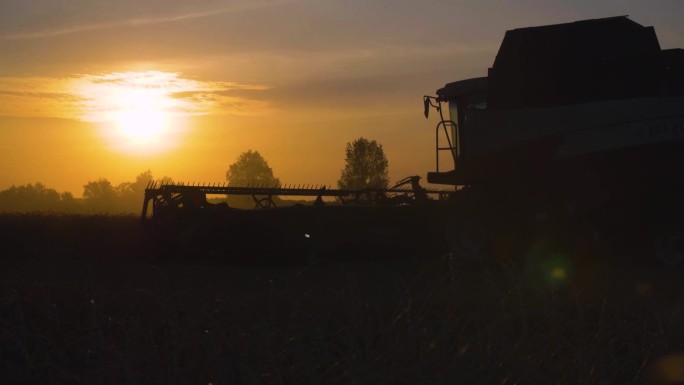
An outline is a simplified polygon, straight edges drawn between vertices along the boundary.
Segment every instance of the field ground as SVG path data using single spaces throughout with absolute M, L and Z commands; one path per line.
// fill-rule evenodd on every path
M 0 358 L 0 384 L 436 384 L 567 384 L 684 383 L 684 288 L 681 268 L 667 270 L 651 265 L 594 263 L 576 270 L 575 277 L 561 286 L 530 285 L 523 268 L 492 261 L 469 261 L 452 254 L 418 256 L 397 261 L 321 261 L 311 264 L 222 264 L 215 261 L 153 262 L 158 247 L 148 239 L 135 216 L 0 215 Z

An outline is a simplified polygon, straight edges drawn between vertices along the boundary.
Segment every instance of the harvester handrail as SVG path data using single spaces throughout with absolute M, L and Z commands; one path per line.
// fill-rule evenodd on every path
M 439 172 L 439 165 L 440 151 L 444 151 L 446 150 L 450 151 L 454 162 L 454 168 L 456 164 L 457 154 L 460 150 L 457 146 L 457 138 L 455 133 L 454 142 L 453 144 L 449 134 L 448 127 L 458 129 L 457 123 L 452 120 L 446 119 L 445 120 L 442 106 L 442 102 L 445 101 L 442 97 L 438 97 L 425 95 L 423 98 L 424 104 L 424 116 L 428 119 L 430 108 L 434 108 L 438 111 L 440 120 L 436 127 L 435 142 L 436 172 Z M 443 127 L 448 146 L 449 147 L 440 147 L 440 127 Z
M 439 157 L 440 151 L 444 151 L 446 150 L 450 151 L 455 165 L 456 163 L 456 154 L 453 150 L 458 150 L 456 146 L 452 142 L 447 127 L 451 127 L 458 128 L 457 124 L 451 120 L 442 120 L 437 124 L 436 129 L 436 172 L 439 172 Z M 440 147 L 440 127 L 443 127 L 448 146 L 449 147 Z

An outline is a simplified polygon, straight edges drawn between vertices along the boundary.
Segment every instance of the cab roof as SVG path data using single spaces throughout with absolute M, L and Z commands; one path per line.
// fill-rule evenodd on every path
M 483 99 L 486 97 L 488 82 L 488 77 L 478 77 L 449 83 L 437 91 L 438 100 L 442 101 L 455 100 L 470 100 Z

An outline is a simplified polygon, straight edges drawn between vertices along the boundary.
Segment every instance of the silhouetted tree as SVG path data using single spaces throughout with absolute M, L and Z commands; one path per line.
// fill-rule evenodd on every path
M 116 203 L 117 193 L 116 189 L 112 185 L 110 181 L 104 178 L 102 178 L 96 181 L 90 181 L 84 186 L 83 197 L 89 209 L 99 211 L 112 211 Z
M 80 206 L 74 198 L 72 193 L 66 191 L 61 193 L 60 194 L 60 203 L 61 211 L 68 212 L 75 212 L 80 211 L 78 206 Z
M 345 168 L 341 171 L 341 176 L 338 182 L 338 188 L 343 189 L 362 189 L 367 188 L 380 189 L 387 188 L 389 183 L 388 162 L 381 145 L 374 140 L 370 141 L 362 137 L 347 144 L 345 160 L 346 160 Z
M 131 195 L 143 197 L 142 196 L 144 193 L 145 188 L 149 182 L 153 180 L 152 172 L 148 170 L 137 176 L 134 182 L 125 182 L 118 185 L 116 189 L 118 193 L 121 197 L 125 197 Z
M 164 185 L 171 184 L 173 183 L 173 179 L 171 177 L 165 176 L 163 177 L 157 181 L 158 183 L 158 185 Z
M 33 185 L 31 184 L 17 186 L 13 186 L 0 192 L 0 211 L 21 211 L 25 212 L 34 211 L 50 211 L 63 212 L 71 210 L 74 203 L 73 196 L 69 193 L 60 193 L 53 189 L 47 187 L 41 183 L 37 183 Z
M 83 199 L 75 199 L 70 192 L 61 192 L 48 188 L 41 183 L 13 186 L 5 190 L 0 191 L 0 211 L 11 212 L 51 211 L 63 213 L 86 213 L 90 211 L 113 213 L 138 213 L 141 207 L 144 191 L 148 183 L 153 179 L 151 171 L 148 170 L 139 174 L 133 182 L 125 182 L 114 187 L 109 180 L 104 178 L 94 181 L 90 181 L 83 186 Z M 162 180 L 166 183 L 171 183 L 171 178 L 165 176 Z
M 144 191 L 149 182 L 154 179 L 150 170 L 147 171 L 140 173 L 136 178 L 134 182 L 124 182 L 118 185 L 115 189 L 118 202 L 117 207 L 120 211 L 131 212 L 136 212 L 140 206 L 144 196 Z
M 271 168 L 261 154 L 257 151 L 248 150 L 240 155 L 235 163 L 231 164 L 226 174 L 226 178 L 230 185 L 235 186 L 256 186 L 275 187 L 280 185 L 280 180 L 275 177 Z
M 96 181 L 90 181 L 84 186 L 84 190 L 83 195 L 84 199 L 112 199 L 116 196 L 116 192 L 114 188 L 109 180 L 105 178 L 102 178 Z

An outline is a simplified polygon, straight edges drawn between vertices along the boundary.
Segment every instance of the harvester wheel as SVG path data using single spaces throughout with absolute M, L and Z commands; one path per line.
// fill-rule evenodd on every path
M 255 209 L 264 208 L 271 208 L 276 207 L 276 205 L 272 198 L 269 196 L 270 197 L 266 197 L 258 199 L 255 198 L 256 204 Z
M 488 241 L 490 237 L 491 217 L 491 208 L 486 196 L 478 191 L 465 190 L 454 194 L 450 203 L 450 212 L 447 218 L 446 229 L 446 236 L 449 248 L 454 255 L 473 259 L 482 258 L 486 250 Z
M 684 230 L 680 228 L 671 228 L 660 231 L 656 235 L 654 241 L 654 253 L 659 262 L 668 267 L 681 266 L 684 261 Z
M 480 221 L 474 220 L 470 218 L 456 225 L 457 229 L 451 230 L 455 233 L 455 237 L 452 241 L 451 248 L 454 253 L 470 258 L 480 258 L 485 248 L 487 237 L 487 231 L 484 224 Z
M 684 265 L 684 225 L 683 221 L 684 215 L 684 204 L 681 197 L 684 192 L 684 182 L 668 186 L 666 190 L 658 190 L 652 194 L 649 200 L 654 205 L 648 209 L 653 213 L 648 222 L 656 224 L 652 228 L 651 233 L 652 247 L 651 251 L 657 262 L 666 267 L 674 267 Z

